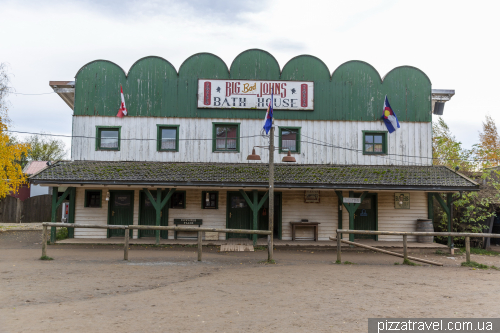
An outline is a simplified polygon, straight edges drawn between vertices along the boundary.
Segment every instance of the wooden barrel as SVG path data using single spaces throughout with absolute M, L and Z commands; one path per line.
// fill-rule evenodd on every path
M 433 221 L 430 219 L 418 219 L 417 222 L 417 227 L 416 231 L 419 232 L 434 232 Z M 422 243 L 433 243 L 434 239 L 434 236 L 417 236 L 417 242 Z

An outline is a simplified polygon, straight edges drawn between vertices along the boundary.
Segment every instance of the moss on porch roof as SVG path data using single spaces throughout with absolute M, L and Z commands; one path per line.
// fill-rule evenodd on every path
M 31 177 L 30 182 L 38 184 L 58 183 L 63 184 L 79 183 L 147 185 L 152 184 L 192 185 L 214 185 L 235 186 L 248 185 L 265 186 L 268 181 L 268 165 L 263 163 L 257 164 L 229 164 L 146 162 L 73 161 L 71 162 L 59 162 Z M 444 190 L 477 190 L 478 185 L 467 178 L 445 167 L 439 166 L 378 166 L 328 165 L 294 165 L 276 164 L 275 175 L 275 181 L 276 187 L 307 187 L 311 185 L 318 187 L 343 188 L 371 188 L 375 187 L 388 188 L 438 188 Z

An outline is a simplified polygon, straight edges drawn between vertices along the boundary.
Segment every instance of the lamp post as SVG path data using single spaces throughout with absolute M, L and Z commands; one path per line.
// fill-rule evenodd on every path
M 274 232 L 274 150 L 276 149 L 274 145 L 274 126 L 272 126 L 270 130 L 269 153 L 269 231 L 271 231 L 271 235 L 268 236 L 268 260 L 269 262 L 273 261 L 273 254 Z M 261 160 L 260 156 L 255 153 L 255 147 L 252 150 L 252 154 L 247 156 L 247 160 Z M 291 154 L 289 150 L 287 156 L 283 157 L 282 162 L 296 162 L 296 160 Z M 266 147 L 264 146 L 255 146 L 257 147 Z M 280 147 L 276 147 L 279 149 Z

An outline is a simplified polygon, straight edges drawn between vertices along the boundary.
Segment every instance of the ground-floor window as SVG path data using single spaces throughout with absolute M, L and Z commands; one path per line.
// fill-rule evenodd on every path
M 217 209 L 218 207 L 218 192 L 215 191 L 213 192 L 202 191 L 202 208 L 205 209 Z
M 177 209 L 182 209 L 186 208 L 186 192 L 184 191 L 177 191 L 173 193 L 170 199 L 170 208 Z

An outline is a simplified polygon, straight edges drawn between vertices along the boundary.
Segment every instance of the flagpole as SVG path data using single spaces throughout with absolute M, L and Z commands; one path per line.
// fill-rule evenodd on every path
M 274 118 L 273 116 L 272 125 L 270 131 L 269 157 L 269 229 L 271 233 L 268 238 L 268 262 L 273 262 L 273 252 L 274 230 L 274 125 Z

